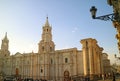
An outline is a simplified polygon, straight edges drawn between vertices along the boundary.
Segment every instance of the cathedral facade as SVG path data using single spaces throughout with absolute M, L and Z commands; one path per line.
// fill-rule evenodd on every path
M 95 75 L 101 75 L 103 72 L 102 58 L 102 54 L 103 48 L 98 45 L 96 40 L 92 38 L 89 38 L 83 39 L 79 42 L 82 44 L 82 48 L 83 49 L 79 50 L 76 48 L 71 48 L 59 50 L 55 50 L 55 45 L 53 40 L 52 42 L 52 28 L 49 24 L 48 20 L 48 16 L 44 25 L 42 28 L 42 33 L 41 38 L 43 39 L 39 41 L 38 46 L 38 53 L 31 52 L 29 53 L 21 53 L 17 52 L 16 54 L 12 55 L 10 55 L 9 48 L 9 41 L 7 37 L 7 33 L 2 41 L 0 53 L 0 75 L 6 76 L 7 75 L 14 75 L 18 76 L 22 78 L 29 78 L 40 79 L 53 80 L 60 81 L 72 79 L 77 76 L 87 76 L 89 75 L 90 77 Z

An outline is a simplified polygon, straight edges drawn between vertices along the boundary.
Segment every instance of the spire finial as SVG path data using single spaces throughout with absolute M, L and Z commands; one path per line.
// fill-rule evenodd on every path
M 3 40 L 8 40 L 7 36 L 7 32 L 6 32 L 4 37 Z
M 7 36 L 7 32 L 6 31 L 5 36 Z
M 47 15 L 46 20 L 45 26 L 49 26 L 48 17 Z
M 5 34 L 5 39 L 7 39 L 7 31 Z
M 48 18 L 48 13 L 46 18 L 47 20 Z

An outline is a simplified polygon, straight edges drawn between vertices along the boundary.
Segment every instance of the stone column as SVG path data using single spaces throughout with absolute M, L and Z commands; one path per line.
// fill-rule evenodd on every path
M 90 70 L 89 71 L 90 79 L 92 80 L 95 74 L 95 69 L 96 65 L 95 62 L 97 61 L 96 57 L 95 53 L 96 55 L 95 51 L 95 47 L 97 42 L 95 39 L 89 39 L 88 43 L 89 41 L 89 66 Z
M 95 48 L 96 44 L 94 43 L 93 42 L 94 47 L 93 45 L 92 51 L 93 57 L 92 56 L 93 60 L 92 58 L 93 62 L 93 74 L 96 75 L 96 67 L 97 69 L 96 64 L 97 59 L 96 52 L 96 46 Z
M 103 66 L 102 63 L 103 65 L 102 60 L 102 54 L 103 48 L 101 46 L 100 51 L 100 74 L 103 74 Z
M 84 74 L 85 76 L 88 75 L 88 66 L 89 68 L 88 63 L 88 54 L 87 53 L 88 51 L 86 47 L 86 42 L 88 41 L 84 40 L 81 40 L 82 46 L 83 58 L 83 64 Z
M 92 46 L 92 40 L 90 40 L 89 43 L 89 74 L 92 75 L 93 75 L 93 59 Z
M 93 62 L 93 58 L 92 51 L 92 47 L 89 46 L 89 61 L 88 59 L 89 63 L 88 70 L 88 75 L 90 78 L 90 80 L 93 80 L 94 73 L 93 72 L 93 67 L 94 69 Z

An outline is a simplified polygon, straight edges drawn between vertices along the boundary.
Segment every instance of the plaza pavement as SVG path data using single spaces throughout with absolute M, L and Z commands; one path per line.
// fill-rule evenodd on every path
M 100 81 L 114 81 L 111 79 L 107 79 L 105 80 L 97 80 Z M 119 79 L 116 79 L 116 81 L 120 81 L 120 77 Z

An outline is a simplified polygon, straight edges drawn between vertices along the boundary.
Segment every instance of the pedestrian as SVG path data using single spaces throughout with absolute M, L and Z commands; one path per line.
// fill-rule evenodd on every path
M 105 77 L 103 73 L 102 75 L 102 79 L 105 80 Z
M 111 75 L 109 72 L 108 75 L 109 79 Z
M 114 74 L 113 77 L 113 81 L 116 81 L 115 76 Z

